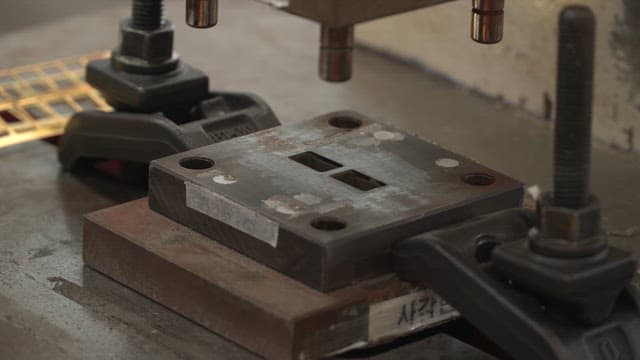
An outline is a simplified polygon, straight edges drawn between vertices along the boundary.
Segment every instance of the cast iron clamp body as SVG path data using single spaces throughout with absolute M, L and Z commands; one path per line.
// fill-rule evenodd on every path
M 521 209 L 508 210 L 414 237 L 396 244 L 392 258 L 395 271 L 402 279 L 425 284 L 447 300 L 472 323 L 517 360 L 627 360 L 640 359 L 640 309 L 627 287 L 636 272 L 636 261 L 630 253 L 609 246 L 600 227 L 600 208 L 596 198 L 588 190 L 591 138 L 591 119 L 595 26 L 595 17 L 589 8 L 579 6 L 565 8 L 560 17 L 560 29 L 555 154 L 554 192 L 540 197 L 537 213 Z
M 514 282 L 492 262 L 491 249 L 495 252 L 508 245 L 519 245 L 526 240 L 536 221 L 534 214 L 525 210 L 517 209 L 493 214 L 406 240 L 397 244 L 393 254 L 394 270 L 404 280 L 423 283 L 443 297 L 475 326 L 516 360 L 597 360 L 638 359 L 640 355 L 640 316 L 637 305 L 625 290 L 617 298 L 612 313 L 602 324 L 586 324 L 566 314 L 567 307 L 549 304 L 544 297 Z

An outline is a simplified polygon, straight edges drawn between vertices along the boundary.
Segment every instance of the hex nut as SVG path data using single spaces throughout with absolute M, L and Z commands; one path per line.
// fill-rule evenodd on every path
M 571 241 L 582 241 L 600 235 L 600 206 L 598 200 L 593 196 L 591 197 L 588 205 L 579 209 L 574 209 L 552 206 L 552 196 L 546 193 L 541 199 L 538 205 L 538 212 L 541 237 L 548 239 L 563 239 Z
M 169 20 L 164 20 L 161 27 L 151 31 L 136 29 L 131 26 L 131 20 L 127 19 L 120 24 L 120 45 L 113 51 L 112 56 L 113 65 L 117 68 L 127 71 L 144 73 L 147 72 L 154 73 L 168 71 L 175 69 L 178 61 L 178 56 L 173 50 L 174 28 L 172 24 Z

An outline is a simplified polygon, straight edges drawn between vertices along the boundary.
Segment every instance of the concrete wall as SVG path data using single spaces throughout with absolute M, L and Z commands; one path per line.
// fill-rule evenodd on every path
M 358 39 L 365 44 L 419 62 L 428 68 L 444 74 L 466 86 L 524 108 L 550 121 L 554 113 L 557 34 L 557 15 L 563 6 L 570 3 L 583 3 L 592 7 L 598 16 L 597 63 L 594 114 L 596 138 L 626 152 L 638 152 L 640 148 L 636 134 L 640 128 L 640 0 L 507 0 L 504 42 L 491 46 L 475 44 L 469 39 L 470 1 L 458 1 L 365 24 L 358 28 Z

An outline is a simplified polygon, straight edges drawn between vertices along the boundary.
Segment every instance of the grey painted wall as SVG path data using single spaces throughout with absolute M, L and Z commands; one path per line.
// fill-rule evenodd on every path
M 470 1 L 459 1 L 366 24 L 358 28 L 358 37 L 360 41 L 371 46 L 421 63 L 431 69 L 442 73 L 465 85 L 535 113 L 544 119 L 551 120 L 554 110 L 557 33 L 557 15 L 566 4 L 581 3 L 591 6 L 598 16 L 597 63 L 594 114 L 596 138 L 621 151 L 640 152 L 640 64 L 640 0 L 507 0 L 504 42 L 490 47 L 473 43 L 469 38 Z

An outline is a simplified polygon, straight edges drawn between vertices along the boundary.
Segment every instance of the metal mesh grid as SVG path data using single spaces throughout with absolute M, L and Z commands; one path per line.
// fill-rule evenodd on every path
M 108 57 L 108 52 L 99 52 L 38 64 L 24 66 L 8 69 L 0 70 L 0 148 L 38 139 L 56 136 L 62 134 L 69 118 L 76 112 L 86 110 L 99 110 L 108 111 L 112 110 L 99 93 L 85 82 L 84 75 L 85 65 L 91 60 Z

